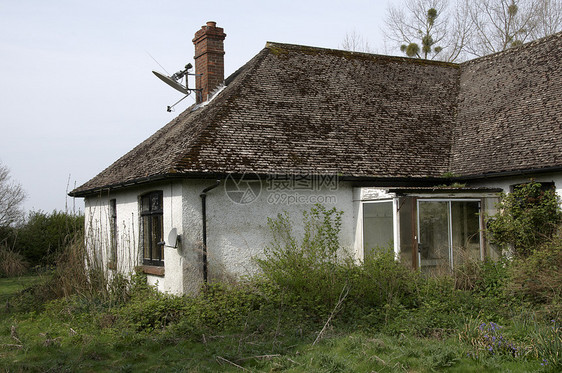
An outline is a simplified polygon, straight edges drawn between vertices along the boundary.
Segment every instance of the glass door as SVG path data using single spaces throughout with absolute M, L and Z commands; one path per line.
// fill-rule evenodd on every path
M 447 201 L 420 201 L 418 203 L 418 252 L 419 268 L 423 271 L 433 271 L 442 268 L 449 268 L 451 264 L 450 249 L 451 245 L 449 231 L 450 233 L 449 204 Z
M 418 264 L 420 269 L 425 272 L 434 272 L 445 269 L 450 269 L 455 265 L 460 264 L 469 259 L 480 259 L 480 201 L 476 200 L 418 200 Z

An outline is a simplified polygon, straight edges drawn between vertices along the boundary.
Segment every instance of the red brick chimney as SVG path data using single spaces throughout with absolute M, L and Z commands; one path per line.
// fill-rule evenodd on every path
M 202 74 L 202 76 L 196 76 L 196 89 L 200 89 L 203 91 L 197 92 L 196 103 L 200 103 L 207 100 L 210 92 L 224 82 L 224 47 L 223 42 L 226 36 L 222 28 L 216 26 L 216 22 L 210 21 L 199 30 L 195 34 L 193 41 L 195 48 L 195 74 Z

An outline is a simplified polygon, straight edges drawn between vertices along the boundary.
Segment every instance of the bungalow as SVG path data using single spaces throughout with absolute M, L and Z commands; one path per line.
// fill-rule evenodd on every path
M 197 102 L 128 153 L 86 183 L 70 192 L 71 196 L 85 198 L 87 247 L 97 254 L 109 271 L 129 272 L 140 266 L 159 290 L 185 294 L 197 290 L 203 282 L 247 274 L 255 270 L 251 258 L 262 253 L 271 238 L 266 219 L 285 211 L 297 221 L 316 202 L 343 211 L 341 242 L 359 261 L 380 246 L 392 245 L 399 259 L 420 270 L 457 265 L 465 259 L 499 255 L 482 234 L 484 212 L 493 213 L 498 192 L 534 178 L 562 191 L 562 32 L 506 51 L 457 64 L 268 42 L 262 51 L 225 80 L 223 66 L 225 32 L 210 21 L 194 34 L 195 54 Z

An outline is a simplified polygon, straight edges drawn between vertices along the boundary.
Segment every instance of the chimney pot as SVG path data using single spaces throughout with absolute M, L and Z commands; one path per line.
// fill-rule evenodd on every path
M 205 24 L 209 27 L 216 27 L 216 22 L 212 21 L 209 21 Z

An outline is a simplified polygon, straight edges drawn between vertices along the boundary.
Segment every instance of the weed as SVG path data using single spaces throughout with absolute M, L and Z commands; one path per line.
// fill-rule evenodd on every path
M 551 325 L 544 327 L 537 327 L 533 334 L 534 346 L 537 354 L 542 366 L 553 370 L 562 369 L 562 327 L 557 320 L 551 320 Z

